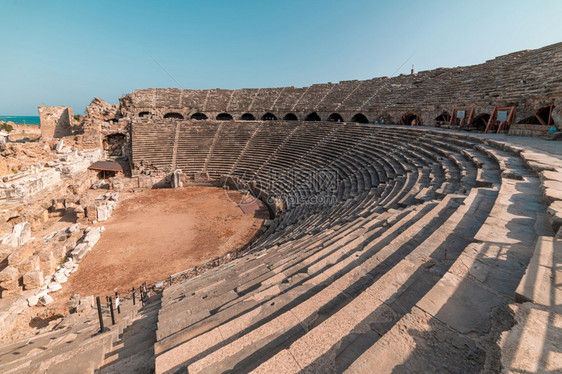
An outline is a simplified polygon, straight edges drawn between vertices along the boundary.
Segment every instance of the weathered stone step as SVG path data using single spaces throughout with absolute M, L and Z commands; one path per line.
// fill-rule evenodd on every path
M 520 282 L 515 292 L 515 301 L 520 303 L 529 302 L 551 308 L 557 308 L 561 305 L 562 299 L 562 242 L 558 239 L 551 237 L 540 236 L 537 240 L 536 246 L 530 261 Z
M 494 198 L 479 194 L 477 190 L 472 190 L 471 195 L 465 199 L 464 205 L 454 212 L 439 229 L 420 243 L 403 259 L 345 307 L 311 330 L 298 340 L 286 348 L 299 366 L 313 372 L 342 371 L 346 365 L 345 361 L 353 361 L 356 352 L 369 341 L 374 342 L 396 321 L 409 310 L 439 278 L 446 271 L 447 267 L 472 239 L 472 235 L 476 233 L 492 206 Z M 281 351 L 269 361 L 262 364 L 256 371 L 261 372 L 280 364 L 279 360 L 287 355 Z M 472 211 L 470 220 L 466 219 L 468 211 Z
M 424 218 L 416 222 L 391 243 L 380 249 L 375 256 L 362 261 L 362 265 L 357 269 L 346 274 L 332 283 L 326 290 L 337 288 L 330 297 L 335 299 L 330 302 L 337 304 L 337 299 L 347 299 L 343 301 L 345 310 L 358 296 L 354 294 L 364 286 L 358 284 L 365 281 L 369 283 L 374 281 L 376 285 L 383 276 L 395 266 L 395 258 L 406 254 L 418 244 L 419 237 L 424 237 L 423 230 L 429 230 L 448 216 L 458 205 L 447 198 L 434 209 L 427 217 L 431 224 Z M 211 372 L 218 369 L 225 370 L 230 368 L 234 365 L 239 365 L 240 361 L 245 360 L 243 352 L 235 353 L 238 349 L 242 348 L 250 341 L 255 340 L 259 335 L 259 330 L 265 328 L 267 324 L 249 333 L 235 342 L 228 345 L 189 366 L 189 372 Z M 323 293 L 319 293 L 303 303 L 290 309 L 290 314 L 297 318 L 298 324 L 304 328 L 306 333 L 297 331 L 291 332 L 283 328 L 283 341 L 288 334 L 304 335 L 303 339 L 313 332 L 312 328 L 322 319 L 322 309 L 319 305 L 315 306 L 314 299 Z M 219 356 L 228 352 L 229 359 L 211 365 L 211 357 Z M 267 345 L 270 354 L 273 348 L 273 341 Z M 365 306 L 364 300 L 358 304 Z M 331 307 L 324 313 L 329 313 Z M 272 336 L 267 338 L 268 342 Z

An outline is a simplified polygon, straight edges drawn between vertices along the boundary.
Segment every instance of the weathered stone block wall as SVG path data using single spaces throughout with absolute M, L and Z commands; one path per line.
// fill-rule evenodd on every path
M 41 135 L 44 140 L 50 140 L 54 138 L 59 138 L 70 135 L 72 134 L 73 114 L 72 108 L 59 106 L 38 106 L 41 128 Z
M 509 130 L 509 135 L 518 136 L 524 136 L 537 137 L 546 136 L 550 127 L 549 126 L 530 124 L 513 124 Z
M 371 123 L 387 117 L 397 124 L 406 112 L 414 112 L 422 118 L 425 125 L 433 125 L 436 117 L 444 111 L 451 112 L 454 107 L 475 107 L 476 114 L 489 113 L 497 106 L 517 106 L 516 121 L 531 115 L 543 105 L 556 103 L 562 96 L 562 42 L 535 50 L 526 50 L 498 57 L 478 65 L 453 68 L 443 68 L 390 78 L 384 77 L 361 81 L 348 81 L 320 84 L 300 88 L 292 87 L 257 89 L 224 90 L 218 89 L 206 90 L 152 89 L 137 90 L 121 98 L 121 111 L 124 117 L 131 118 L 146 116 L 156 119 L 163 118 L 167 114 L 176 113 L 187 119 L 196 113 L 204 113 L 211 120 L 221 113 L 230 113 L 234 119 L 240 119 L 244 113 L 250 113 L 258 120 L 268 112 L 281 119 L 288 113 L 294 113 L 300 121 L 314 111 L 325 121 L 331 113 L 339 113 L 345 121 L 350 121 L 355 114 L 363 113 Z

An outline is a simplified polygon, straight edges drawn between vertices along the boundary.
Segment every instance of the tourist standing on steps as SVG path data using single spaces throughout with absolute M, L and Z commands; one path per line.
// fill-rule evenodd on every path
M 146 282 L 143 282 L 142 286 L 141 284 L 141 299 L 143 306 L 148 302 L 148 292 L 146 284 Z

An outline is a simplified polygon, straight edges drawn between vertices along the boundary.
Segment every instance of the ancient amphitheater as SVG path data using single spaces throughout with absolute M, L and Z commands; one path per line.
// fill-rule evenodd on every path
M 247 372 L 265 373 L 506 372 L 513 373 L 560 372 L 562 368 L 562 320 L 560 306 L 562 247 L 557 234 L 562 222 L 562 148 L 559 142 L 514 135 L 544 135 L 552 123 L 562 126 L 562 43 L 535 50 L 517 52 L 473 66 L 435 70 L 389 78 L 268 89 L 212 90 L 144 89 L 123 96 L 118 106 L 95 98 L 79 126 L 60 119 L 66 108 L 42 108 L 52 121 L 42 124 L 43 143 L 56 147 L 62 158 L 35 170 L 5 178 L 0 188 L 3 205 L 0 227 L 6 234 L 0 254 L 0 288 L 26 296 L 29 273 L 45 275 L 62 271 L 56 265 L 68 252 L 70 268 L 93 247 L 102 230 L 70 227 L 53 235 L 65 246 L 44 242 L 48 249 L 25 250 L 25 224 L 37 227 L 43 213 L 85 206 L 76 212 L 101 220 L 114 196 L 110 191 L 94 202 L 76 201 L 98 178 L 87 166 L 109 155 L 123 159 L 126 177 L 109 178 L 111 190 L 201 186 L 236 188 L 264 202 L 271 211 L 260 236 L 242 250 L 176 276 L 144 307 L 123 299 L 118 320 L 113 326 L 104 300 L 102 314 L 107 330 L 99 333 L 97 310 L 85 307 L 44 332 L 0 346 L 0 371 L 7 373 L 126 372 L 135 369 L 159 373 L 194 373 Z M 476 131 L 494 122 L 498 108 L 516 107 L 508 135 Z M 449 118 L 455 108 L 470 108 L 474 115 L 472 125 L 460 132 Z M 0 315 L 6 332 L 13 315 L 27 307 L 24 297 Z M 60 138 L 76 148 L 64 151 Z

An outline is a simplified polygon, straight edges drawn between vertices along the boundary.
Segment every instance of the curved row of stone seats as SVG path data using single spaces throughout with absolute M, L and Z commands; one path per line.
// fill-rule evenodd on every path
M 158 350 L 160 352 L 164 351 L 176 345 L 182 341 L 184 341 L 202 332 L 201 328 L 209 328 L 214 327 L 218 325 L 220 330 L 220 322 L 224 322 L 229 320 L 229 318 L 235 318 L 231 320 L 234 321 L 239 320 L 245 318 L 245 313 L 237 317 L 233 317 L 237 315 L 235 314 L 230 317 L 225 317 L 225 314 L 220 314 L 222 313 L 226 313 L 227 310 L 233 313 L 233 309 L 227 308 L 226 307 L 224 312 L 219 308 L 215 307 L 217 311 L 211 316 L 206 317 L 201 320 L 201 315 L 195 318 L 190 322 L 194 322 L 194 324 L 198 324 L 199 328 L 194 328 L 195 330 L 191 328 L 187 328 L 180 326 L 175 327 L 176 331 L 172 328 L 173 333 L 169 336 L 166 336 L 166 321 L 162 319 L 159 323 L 159 330 L 162 334 L 158 337 L 161 341 L 156 345 L 160 347 Z M 203 333 L 202 338 L 196 337 L 197 340 L 192 339 L 183 344 L 179 347 L 173 348 L 168 353 L 164 353 L 161 358 L 157 359 L 157 370 L 158 368 L 158 359 L 160 362 L 164 362 L 174 355 L 178 355 L 178 352 L 183 352 L 189 344 L 194 345 L 201 343 L 201 340 L 205 340 L 204 336 L 208 337 L 212 336 L 211 332 L 215 331 L 214 334 L 219 333 L 215 330 L 207 330 L 207 332 Z M 182 307 L 185 307 L 190 304 L 197 305 L 201 305 L 201 301 L 197 297 L 197 292 L 198 290 L 197 287 L 195 289 L 191 289 L 191 291 L 187 289 L 183 289 L 183 295 L 181 296 L 186 304 Z M 272 251 L 268 251 L 262 254 L 257 260 L 252 269 L 256 267 L 261 267 L 265 271 L 264 276 L 268 276 L 266 273 L 281 274 L 273 271 L 274 268 L 270 266 L 268 267 L 262 267 L 266 257 L 267 258 L 269 254 L 274 252 Z M 236 291 L 231 288 L 231 284 L 238 284 L 230 280 L 228 280 L 224 285 L 228 285 L 227 289 L 229 289 L 229 294 L 233 299 L 229 301 L 239 306 L 248 300 L 243 301 L 236 301 L 240 296 Z M 253 291 L 243 296 L 254 295 L 258 290 L 260 295 L 267 294 L 266 292 L 270 287 L 260 291 L 260 287 L 264 287 L 260 284 L 255 289 L 256 285 L 252 285 L 247 288 Z M 292 251 L 298 259 L 296 262 L 300 264 L 303 262 L 303 258 L 297 256 L 303 256 L 304 254 L 300 249 L 303 247 L 297 246 L 292 247 Z M 457 200 L 462 200 L 465 196 L 460 195 L 453 198 L 450 196 L 446 198 L 447 204 L 439 206 L 442 208 L 450 203 L 454 205 L 458 205 L 456 201 Z M 266 312 L 263 322 L 263 326 L 271 326 L 272 321 L 271 318 L 268 322 L 268 318 L 272 317 L 271 313 L 267 314 Z M 230 274 L 234 274 L 233 277 L 235 277 L 242 272 L 237 272 L 230 269 L 234 268 L 230 268 L 225 271 L 225 273 L 221 273 L 220 277 L 224 277 L 226 272 Z M 411 233 L 413 233 L 425 230 L 426 233 L 429 233 L 431 231 L 427 231 L 429 226 L 425 225 L 415 227 L 420 230 L 415 231 L 412 229 Z M 233 342 L 232 344 L 227 344 L 221 348 L 217 347 L 216 352 L 225 352 L 226 347 L 231 347 L 237 345 Z M 203 290 L 210 290 L 214 288 L 212 281 L 209 281 L 212 283 L 206 283 L 202 287 Z M 221 303 L 220 299 L 220 295 L 222 295 L 225 293 L 218 293 L 219 296 L 211 298 L 215 302 Z M 205 318 L 209 318 L 215 321 L 213 326 L 208 324 L 209 320 L 205 320 Z M 241 273 L 245 274 L 251 274 L 253 277 L 254 272 L 246 269 L 247 270 Z M 482 221 L 481 216 L 473 218 L 473 221 L 476 222 Z M 357 221 L 352 219 L 350 225 L 361 225 Z M 302 238 L 306 238 L 314 241 L 314 235 L 309 234 L 308 237 L 300 237 Z M 177 310 L 171 308 L 170 312 L 168 312 L 172 315 L 176 315 Z M 494 200 L 493 196 L 489 194 L 491 196 L 485 196 L 485 198 L 493 202 Z M 357 232 L 357 227 L 352 226 L 350 229 L 350 232 Z M 288 249 L 284 249 L 281 253 L 286 254 L 292 253 Z M 207 311 L 210 309 L 203 305 L 200 309 L 203 311 Z M 484 197 L 478 199 L 478 206 L 483 206 L 480 200 L 484 199 Z M 364 240 L 363 235 L 359 234 L 358 240 Z M 284 243 L 282 248 L 285 248 L 292 243 Z M 193 298 L 186 297 L 190 291 L 192 294 Z M 268 349 L 271 348 L 271 344 L 267 344 L 268 350 L 270 353 L 273 352 Z M 341 264 L 341 262 L 336 260 L 332 263 L 337 264 Z M 280 294 L 279 298 L 281 298 L 278 303 L 281 303 L 282 298 L 283 294 Z M 324 267 L 321 273 L 325 275 L 326 271 Z M 464 246 L 460 245 L 458 250 L 464 249 Z M 190 311 L 186 313 L 193 313 L 193 309 L 187 309 Z M 255 357 L 255 353 L 251 353 L 250 357 Z M 478 224 L 473 223 L 473 227 L 474 226 L 478 227 Z M 235 322 L 225 322 L 229 325 Z M 190 361 L 185 361 L 181 364 L 186 364 Z M 420 238 L 418 237 L 415 242 L 419 242 Z M 452 210 L 451 215 L 458 206 L 453 209 Z M 220 336 L 224 336 L 221 329 Z M 303 284 L 312 284 L 305 281 Z M 280 308 L 282 304 L 279 306 L 276 301 L 274 305 L 278 305 Z M 162 318 L 165 314 L 162 310 Z M 371 217 L 373 221 L 377 218 Z M 380 237 L 380 233 L 378 233 L 377 238 Z M 164 304 L 164 311 L 166 308 L 166 304 Z M 473 191 L 480 191 L 478 188 Z M 379 229 L 382 230 L 386 228 L 382 227 Z M 275 247 L 279 252 L 279 247 Z M 352 256 L 348 256 L 348 258 L 352 259 Z M 346 238 L 350 235 L 346 235 L 344 237 Z M 213 279 L 212 276 L 207 279 Z M 363 220 L 362 222 L 369 221 L 367 220 Z M 293 229 L 291 226 L 291 230 L 287 231 L 292 231 Z M 386 248 L 384 246 L 378 248 Z M 254 314 L 252 318 L 256 318 Z M 267 327 L 263 327 L 263 329 L 267 329 Z M 216 366 L 214 370 L 218 370 Z M 295 273 L 298 274 L 305 274 L 303 273 Z M 173 313 L 171 310 L 176 310 Z M 247 361 L 249 359 L 242 359 Z M 222 366 L 220 370 L 224 369 Z M 476 196 L 482 196 L 480 195 L 473 195 Z M 474 197 L 473 200 L 477 200 Z M 429 202 L 424 204 L 430 204 Z M 302 221 L 306 223 L 306 220 Z M 299 248 L 295 250 L 295 247 Z M 208 327 L 202 327 L 206 325 Z M 240 336 L 242 340 L 242 335 L 240 335 Z M 219 355 L 222 353 L 216 353 Z M 192 369 L 190 366 L 190 372 Z M 451 202 L 451 198 L 452 200 L 454 202 Z M 442 222 L 438 224 L 441 225 Z M 280 292 L 276 290 L 275 292 Z M 207 296 L 205 299 L 209 298 Z M 268 301 L 272 299 L 267 299 Z M 181 330 L 176 330 L 179 328 Z M 261 355 L 263 353 L 263 352 L 259 354 Z M 464 238 L 466 239 L 465 241 L 469 239 Z M 342 203 L 342 205 L 344 204 L 346 203 Z M 214 279 L 215 281 L 218 279 Z M 180 320 L 183 318 L 179 318 Z M 212 344 L 216 344 L 216 342 Z M 433 212 L 436 213 L 436 211 Z M 334 303 L 334 301 L 331 302 Z M 193 332 L 196 331 L 196 333 Z M 420 220 L 415 220 L 418 221 Z M 298 227 L 298 222 L 297 225 Z M 394 229 L 397 230 L 399 229 Z M 270 292 L 272 291 L 267 291 Z M 276 320 L 278 319 L 273 319 Z M 255 322 L 258 323 L 260 322 Z M 167 370 L 162 370 L 165 371 Z M 460 173 L 459 174 L 460 177 Z
M 141 162 L 148 163 L 156 167 L 160 170 L 170 168 L 172 163 L 175 132 L 175 127 L 168 124 L 157 125 L 151 122 L 139 122 L 133 123 L 132 129 L 132 160 L 135 167 L 139 166 Z
M 280 123 L 274 122 L 268 126 L 264 123 L 258 132 L 250 140 L 239 160 L 233 167 L 230 174 L 246 179 L 251 179 L 263 164 L 270 158 L 272 153 L 283 143 L 290 134 L 296 130 L 298 125 L 290 123 Z
M 176 167 L 189 174 L 199 173 L 203 171 L 214 139 L 221 125 L 220 123 L 207 122 L 204 127 L 195 125 L 193 121 L 178 121 L 179 129 L 177 142 Z
M 249 122 L 234 122 L 223 126 L 212 151 L 209 156 L 206 169 L 211 178 L 218 178 L 224 175 L 228 175 L 232 167 L 237 161 L 252 137 L 260 127 L 261 123 Z
M 406 185 L 409 187 L 411 187 L 411 185 Z M 376 158 L 375 160 L 372 162 L 376 162 Z M 414 172 L 414 174 L 415 174 L 415 173 Z
M 309 110 L 317 107 L 322 100 L 329 93 L 334 84 L 314 84 L 304 89 L 303 95 L 302 95 L 297 102 L 293 105 L 292 110 L 303 111 Z
M 316 170 L 320 167 L 324 167 L 323 165 L 317 163 L 325 161 L 323 158 L 324 154 L 316 156 L 317 150 L 313 147 L 305 153 L 305 155 L 297 163 L 293 165 L 293 170 Z M 355 177 L 354 175 L 364 168 L 356 164 L 355 160 L 345 160 L 343 158 L 340 160 L 333 160 L 332 166 L 335 166 L 334 170 L 338 176 L 346 176 L 351 175 L 351 179 Z M 346 153 L 349 154 L 358 145 L 348 144 L 342 145 L 335 143 L 323 143 L 331 149 L 330 155 L 334 155 L 334 150 L 338 150 L 340 147 L 340 152 L 335 154 L 342 155 Z M 352 183 L 353 188 L 364 188 L 365 185 L 371 186 L 370 181 L 365 184 L 362 178 L 357 180 L 357 183 Z M 316 164 L 311 167 L 306 161 L 310 159 L 315 159 Z M 291 153 L 299 150 L 294 145 L 290 149 Z M 290 173 L 290 177 L 299 177 L 299 173 Z M 283 153 L 282 149 L 279 153 Z
M 256 110 L 265 111 L 269 110 L 273 107 L 275 102 L 282 90 L 281 88 L 267 88 L 263 89 L 259 89 L 257 93 L 252 97 L 250 104 L 249 110 L 253 109 Z

